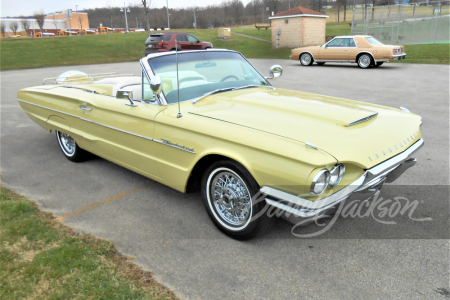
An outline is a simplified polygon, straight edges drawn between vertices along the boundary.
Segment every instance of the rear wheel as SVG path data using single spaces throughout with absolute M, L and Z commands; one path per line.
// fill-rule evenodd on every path
M 211 165 L 205 172 L 202 179 L 202 193 L 204 204 L 209 216 L 217 228 L 230 237 L 240 240 L 247 240 L 263 234 L 269 230 L 274 219 L 269 217 L 263 211 L 266 205 L 265 200 L 254 197 L 259 191 L 259 187 L 256 181 L 246 169 L 241 165 L 232 161 L 219 161 Z
M 86 152 L 78 146 L 74 139 L 69 135 L 65 133 L 58 131 L 56 131 L 56 137 L 63 153 L 66 158 L 73 162 L 77 162 L 81 161 L 85 158 L 86 154 Z
M 300 55 L 300 63 L 304 66 L 309 66 L 313 63 L 313 59 L 311 55 L 308 53 L 304 53 Z
M 363 69 L 365 69 L 370 68 L 373 64 L 373 62 L 371 56 L 368 54 L 363 54 L 358 58 L 357 62 L 359 67 Z

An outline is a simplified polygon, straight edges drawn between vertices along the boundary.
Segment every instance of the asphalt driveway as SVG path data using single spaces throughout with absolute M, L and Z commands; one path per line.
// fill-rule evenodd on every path
M 88 232 L 99 237 L 113 240 L 122 252 L 135 258 L 136 263 L 155 273 L 155 278 L 170 288 L 182 299 L 448 299 L 450 294 L 449 277 L 449 188 L 449 65 L 386 64 L 377 69 L 361 70 L 354 65 L 344 64 L 304 67 L 295 61 L 254 59 L 249 61 L 265 76 L 271 64 L 280 63 L 284 69 L 283 76 L 272 83 L 277 87 L 358 100 L 395 107 L 403 106 L 423 117 L 423 134 L 426 145 L 415 155 L 419 163 L 393 184 L 386 186 L 385 197 L 404 196 L 420 202 L 420 209 L 416 218 L 433 218 L 434 222 L 415 222 L 404 216 L 394 225 L 385 225 L 373 220 L 339 219 L 331 230 L 323 235 L 309 239 L 293 237 L 290 224 L 280 219 L 273 230 L 263 238 L 245 242 L 234 241 L 224 236 L 212 225 L 203 207 L 200 194 L 185 195 L 100 158 L 94 158 L 86 162 L 75 164 L 63 157 L 54 135 L 48 133 L 29 119 L 18 105 L 16 94 L 18 89 L 41 84 L 44 77 L 55 77 L 67 70 L 76 69 L 89 73 L 119 72 L 140 74 L 138 62 L 70 67 L 61 67 L 1 72 L 1 140 L 0 146 L 1 184 L 38 202 L 42 210 L 53 212 L 65 224 L 80 232 Z

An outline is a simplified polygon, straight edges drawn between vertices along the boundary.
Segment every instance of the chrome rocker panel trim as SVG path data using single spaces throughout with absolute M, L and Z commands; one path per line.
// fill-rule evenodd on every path
M 398 178 L 401 174 L 409 168 L 415 165 L 416 160 L 409 157 L 425 143 L 422 138 L 405 151 L 369 169 L 360 177 L 349 185 L 329 196 L 320 200 L 313 201 L 303 198 L 266 186 L 261 188 L 260 192 L 265 195 L 265 200 L 267 204 L 278 208 L 286 212 L 300 217 L 307 218 L 312 217 L 322 212 L 347 199 L 354 193 L 358 193 L 373 192 L 374 188 L 377 192 L 384 182 L 392 182 Z

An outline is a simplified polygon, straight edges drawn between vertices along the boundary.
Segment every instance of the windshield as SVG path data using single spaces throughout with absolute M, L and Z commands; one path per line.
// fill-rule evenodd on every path
M 235 87 L 237 88 L 252 85 L 269 86 L 270 84 L 238 53 L 230 52 L 209 51 L 205 50 L 200 52 L 182 53 L 178 53 L 178 80 L 177 82 L 176 59 L 175 55 L 167 55 L 149 59 L 148 61 L 155 74 L 161 76 L 162 80 L 162 89 L 169 104 L 176 103 L 178 98 L 177 88 L 179 84 L 180 101 L 194 99 L 202 96 L 207 93 L 220 89 Z
M 366 40 L 372 45 L 383 45 L 383 43 L 382 43 L 376 39 L 372 37 L 366 38 Z

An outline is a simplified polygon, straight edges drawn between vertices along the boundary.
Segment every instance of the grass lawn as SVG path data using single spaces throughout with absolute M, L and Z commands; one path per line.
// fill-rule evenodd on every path
M 27 39 L 14 40 L 4 39 L 0 44 L 1 57 L 0 70 L 32 68 L 67 65 L 71 65 L 136 61 L 144 56 L 144 43 L 147 37 L 147 33 L 140 33 L 97 35 Z M 225 48 L 239 51 L 248 58 L 279 58 L 286 59 L 290 54 L 290 49 L 272 49 L 270 43 L 256 40 L 232 34 L 232 41 L 217 40 L 217 29 L 181 30 L 191 33 L 200 39 L 212 42 L 215 48 Z
M 116 250 L 112 243 L 94 238 L 88 235 L 80 235 L 56 222 L 50 214 L 41 212 L 37 208 L 35 204 L 0 186 L 0 262 L 0 294 L 2 299 L 144 299 L 176 299 L 174 293 L 166 289 L 152 279 L 150 273 L 144 272 L 125 258 L 118 255 Z
M 398 63 L 412 63 L 435 64 L 450 64 L 450 44 L 434 44 L 428 45 L 405 45 L 405 51 L 407 54 L 407 59 L 399 61 Z
M 253 27 L 254 28 L 231 28 L 231 31 L 248 35 L 264 39 L 271 41 L 271 36 L 272 32 L 271 28 L 266 29 L 268 30 L 262 29 L 259 30 Z M 232 35 L 233 38 L 236 35 Z
M 22 39 L 3 39 L 0 44 L 0 51 L 1 55 L 0 66 L 1 70 L 32 68 L 55 66 L 137 61 L 144 56 L 144 43 L 148 33 L 143 33 L 96 35 L 64 37 L 44 38 L 34 39 L 30 38 Z M 189 29 L 187 30 L 177 30 L 191 33 L 200 39 L 213 42 L 215 48 L 224 48 L 238 51 L 248 58 L 260 58 L 287 59 L 290 54 L 290 49 L 272 49 L 270 43 L 236 35 L 231 36 L 232 40 L 228 41 L 217 39 L 217 29 Z M 427 63 L 448 63 L 448 43 L 438 47 L 434 45 L 407 45 L 408 59 L 404 62 Z M 326 35 L 345 35 L 350 34 L 350 26 L 346 23 L 327 23 Z M 232 31 L 241 32 L 248 35 L 270 39 L 271 30 L 259 30 L 251 28 L 232 28 Z
M 326 24 L 326 35 L 329 36 L 348 35 L 352 34 L 351 33 L 351 27 L 348 22 L 343 23 L 343 22 L 330 22 Z

